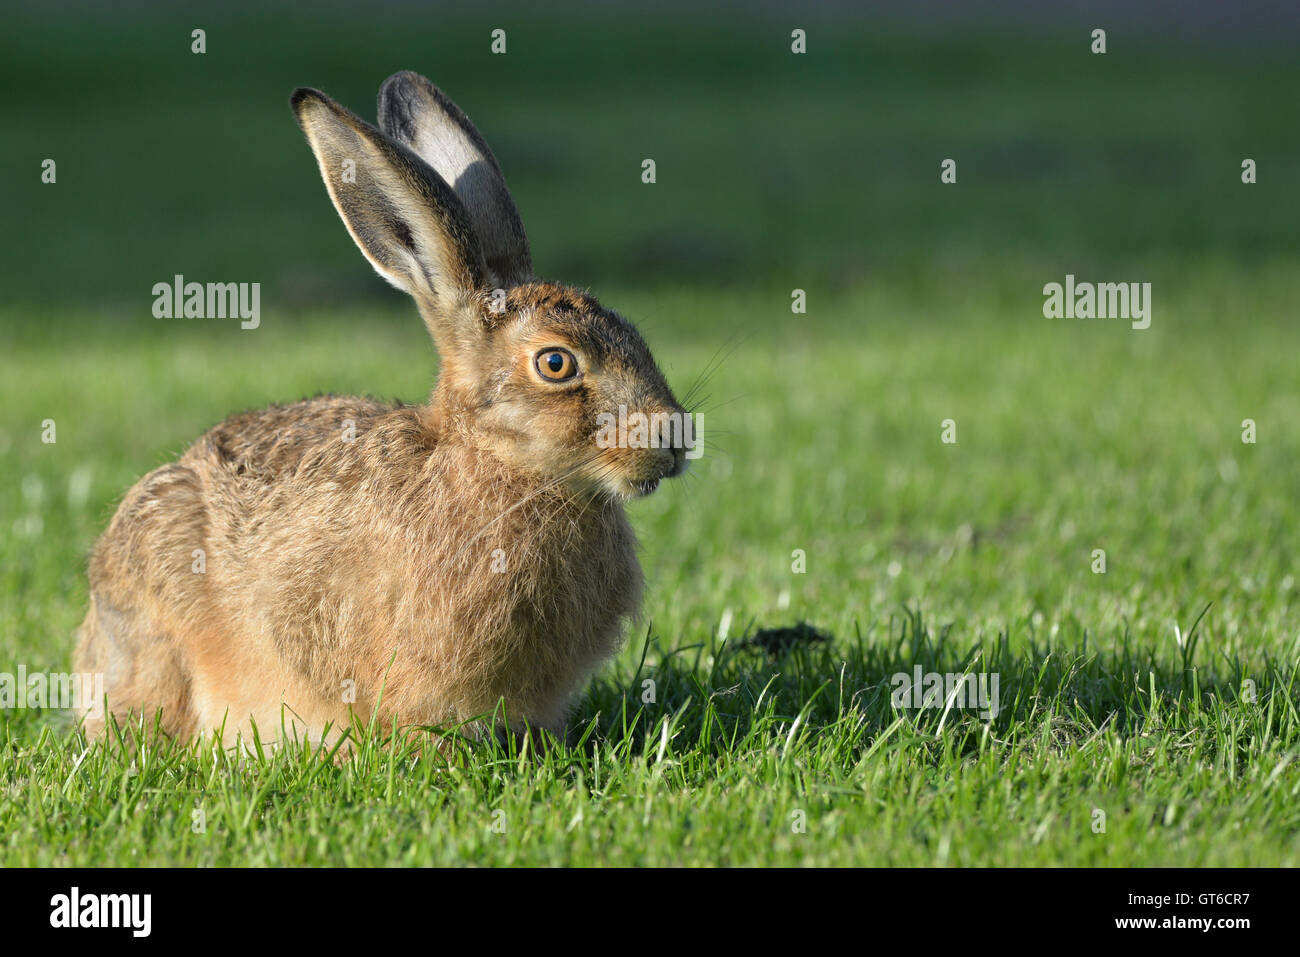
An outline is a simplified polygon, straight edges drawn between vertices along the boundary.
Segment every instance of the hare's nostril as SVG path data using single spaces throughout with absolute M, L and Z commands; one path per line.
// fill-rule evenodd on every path
M 668 473 L 668 477 L 675 477 L 679 476 L 685 472 L 688 465 L 684 447 L 679 446 L 672 449 L 673 457 L 672 470 Z
M 688 463 L 685 457 L 684 449 L 680 447 L 668 448 L 660 448 L 660 459 L 662 463 L 663 478 L 672 478 L 681 475 L 686 469 Z

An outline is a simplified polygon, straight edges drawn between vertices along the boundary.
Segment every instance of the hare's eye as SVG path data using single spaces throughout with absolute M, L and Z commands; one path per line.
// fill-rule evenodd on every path
M 549 349 L 536 354 L 535 365 L 538 372 L 544 379 L 557 382 L 571 379 L 577 374 L 578 370 L 576 358 L 569 351 L 562 349 Z

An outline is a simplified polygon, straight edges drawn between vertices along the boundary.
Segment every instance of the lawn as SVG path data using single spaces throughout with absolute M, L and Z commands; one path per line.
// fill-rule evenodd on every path
M 642 620 L 574 709 L 569 743 L 540 755 L 520 742 L 463 745 L 444 758 L 362 727 L 350 762 L 300 749 L 241 753 L 147 739 L 135 754 L 86 744 L 58 711 L 0 711 L 0 865 L 1294 865 L 1300 862 L 1300 478 L 1300 270 L 1300 130 L 1268 105 L 1296 100 L 1295 58 L 1133 35 L 1099 58 L 1065 28 L 1037 38 L 887 24 L 817 31 L 805 66 L 789 53 L 788 23 L 758 18 L 719 41 L 711 21 L 691 30 L 586 17 L 576 27 L 520 21 L 503 67 L 486 70 L 487 21 L 456 20 L 424 51 L 413 36 L 326 17 L 281 56 L 248 58 L 214 42 L 200 77 L 163 51 L 182 22 L 100 27 L 103 41 L 77 71 L 55 71 L 83 41 L 35 21 L 0 42 L 5 83 L 32 83 L 32 102 L 0 104 L 23 165 L 6 183 L 5 206 L 31 230 L 7 240 L 0 324 L 0 672 L 66 671 L 86 603 L 85 558 L 126 488 L 231 412 L 330 390 L 421 400 L 437 363 L 415 309 L 371 275 L 334 216 L 285 102 L 294 85 L 316 84 L 367 115 L 376 84 L 398 67 L 423 69 L 460 101 L 494 146 L 519 201 L 542 274 L 584 286 L 639 324 L 679 396 L 700 378 L 707 450 L 687 477 L 630 506 L 649 586 Z M 179 272 L 198 279 L 264 282 L 261 325 L 151 317 L 149 287 Z M 1152 282 L 1152 322 L 1043 318 L 1043 286 L 1070 273 L 1087 280 Z M 894 707 L 895 674 L 996 674 L 998 708 Z M 284 20 L 247 18 L 210 32 L 264 51 L 291 30 Z M 58 184 L 37 182 L 43 155 L 59 157 Z M 940 160 L 958 158 L 958 184 L 939 184 Z M 1239 181 L 1245 156 L 1260 162 L 1258 185 Z M 657 158 L 658 183 L 639 182 L 642 157 Z M 776 647 L 772 631 L 802 624 L 792 645 Z M 791 312 L 792 289 L 807 291 L 807 313 Z

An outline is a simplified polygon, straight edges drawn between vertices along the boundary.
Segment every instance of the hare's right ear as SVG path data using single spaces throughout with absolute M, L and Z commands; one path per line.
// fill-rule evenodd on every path
M 359 248 L 381 276 L 416 299 L 441 351 L 445 341 L 464 331 L 447 327 L 463 324 L 471 302 L 485 287 L 485 269 L 481 249 L 462 203 L 445 181 L 424 161 L 316 89 L 299 88 L 292 95 L 290 103 L 316 157 L 330 198 Z
M 378 120 L 381 131 L 416 153 L 451 186 L 464 205 L 482 249 L 493 282 L 502 286 L 520 285 L 532 278 L 531 254 L 521 218 L 491 149 L 463 111 L 433 83 L 416 72 L 404 71 L 392 75 L 383 83 L 378 96 Z

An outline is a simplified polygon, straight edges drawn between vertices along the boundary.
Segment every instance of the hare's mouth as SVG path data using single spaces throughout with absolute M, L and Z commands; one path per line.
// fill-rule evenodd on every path
M 607 491 L 614 496 L 623 500 L 628 501 L 645 497 L 656 491 L 662 479 L 661 477 L 643 478 L 634 478 L 623 476 L 608 478 L 604 483 Z
M 687 461 L 680 452 L 658 449 L 648 453 L 633 453 L 622 452 L 611 461 L 612 467 L 606 466 L 601 482 L 613 494 L 625 500 L 635 499 L 649 496 L 657 490 L 664 479 L 678 476 L 686 470 Z

